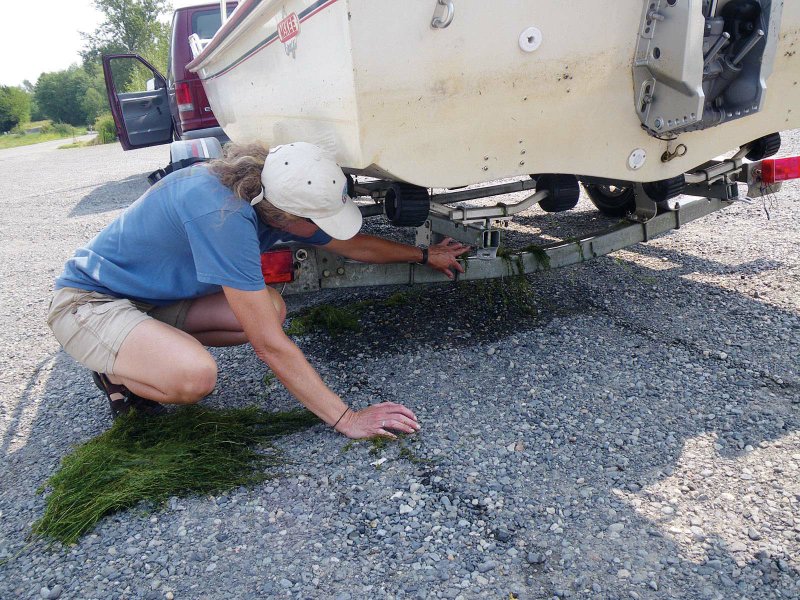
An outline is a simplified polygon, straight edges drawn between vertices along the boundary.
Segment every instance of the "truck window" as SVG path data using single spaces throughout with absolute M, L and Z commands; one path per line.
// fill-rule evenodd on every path
M 195 12 L 192 16 L 192 33 L 196 34 L 202 39 L 211 39 L 214 35 L 221 25 L 221 18 L 219 8 Z
M 110 61 L 111 74 L 115 88 L 118 93 L 124 94 L 157 90 L 163 88 L 163 82 L 159 79 L 154 77 L 153 72 L 143 64 L 132 58 L 119 58 Z

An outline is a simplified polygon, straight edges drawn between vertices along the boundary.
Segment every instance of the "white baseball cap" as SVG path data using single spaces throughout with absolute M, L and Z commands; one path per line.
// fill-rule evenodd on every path
M 293 215 L 310 219 L 326 233 L 335 239 L 344 240 L 352 238 L 361 229 L 362 217 L 360 210 L 347 193 L 347 179 L 342 170 L 330 156 L 318 146 L 303 142 L 297 142 L 271 148 L 261 173 L 262 190 L 250 203 L 254 206 L 265 198 L 275 207 Z

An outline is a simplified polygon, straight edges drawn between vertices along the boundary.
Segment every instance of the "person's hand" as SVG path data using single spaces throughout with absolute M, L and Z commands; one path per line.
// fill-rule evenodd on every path
M 360 411 L 348 411 L 337 426 L 335 430 L 353 439 L 369 438 L 377 436 L 396 438 L 397 436 L 390 431 L 413 433 L 421 429 L 416 417 L 411 410 L 399 404 L 390 402 L 386 402 L 372 405 Z
M 451 279 L 455 278 L 452 269 L 454 269 L 464 274 L 464 267 L 458 262 L 457 257 L 469 251 L 470 247 L 448 237 L 436 244 L 429 246 L 428 251 L 428 259 L 427 266 L 442 273 Z

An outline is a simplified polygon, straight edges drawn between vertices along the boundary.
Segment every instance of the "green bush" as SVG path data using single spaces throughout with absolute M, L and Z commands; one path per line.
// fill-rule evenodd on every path
M 96 119 L 94 127 L 98 135 L 98 142 L 104 144 L 111 143 L 117 140 L 117 130 L 113 118 L 109 112 L 101 115 Z
M 84 68 L 74 65 L 67 70 L 42 74 L 35 85 L 34 99 L 41 114 L 54 121 L 68 123 L 78 126 L 85 125 L 95 118 L 99 109 L 98 98 L 102 98 L 104 87 L 102 83 L 102 76 L 89 74 Z M 97 93 L 92 93 L 87 100 L 87 91 L 93 87 Z M 93 111 L 89 115 L 86 110 Z
M 72 125 L 65 123 L 54 123 L 52 127 L 51 131 L 60 135 L 66 137 L 74 135 L 75 129 Z
M 40 127 L 40 133 L 42 134 L 46 134 L 51 132 L 52 130 L 52 124 L 50 123 L 43 123 Z
M 10 132 L 11 134 L 16 135 L 22 136 L 25 135 L 25 131 L 20 125 L 16 125 Z
M 11 130 L 17 126 L 28 121 L 30 117 L 30 111 L 31 97 L 29 93 L 19 88 L 8 86 L 0 86 L 0 132 L 6 132 Z

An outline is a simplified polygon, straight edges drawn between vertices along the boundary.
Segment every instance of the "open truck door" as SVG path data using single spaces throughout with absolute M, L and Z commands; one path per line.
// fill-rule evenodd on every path
M 120 142 L 124 150 L 128 150 L 169 143 L 173 140 L 174 127 L 169 106 L 168 87 L 165 79 L 157 69 L 139 55 L 132 54 L 103 55 L 103 69 L 110 108 L 117 130 Z

